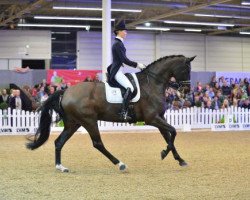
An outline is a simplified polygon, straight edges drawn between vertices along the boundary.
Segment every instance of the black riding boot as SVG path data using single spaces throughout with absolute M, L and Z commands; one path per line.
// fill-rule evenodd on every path
M 121 120 L 128 121 L 132 120 L 133 119 L 129 116 L 128 115 L 128 111 L 129 101 L 130 103 L 132 93 L 130 88 L 127 88 L 126 92 L 125 93 L 122 105 L 121 112 L 119 113 L 120 115 Z

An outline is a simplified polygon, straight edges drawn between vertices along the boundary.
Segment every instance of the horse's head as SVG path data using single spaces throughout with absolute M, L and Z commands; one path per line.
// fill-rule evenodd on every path
M 191 63 L 194 59 L 197 56 L 195 56 L 190 58 L 182 57 L 184 58 L 177 60 L 179 61 L 175 63 L 173 67 L 171 73 L 172 76 L 175 77 L 176 81 L 177 82 L 179 87 L 178 90 L 182 91 L 182 92 L 186 93 L 190 92 L 191 81 Z

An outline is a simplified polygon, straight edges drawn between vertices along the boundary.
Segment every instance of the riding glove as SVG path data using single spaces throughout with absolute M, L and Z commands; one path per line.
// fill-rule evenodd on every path
M 141 63 L 137 63 L 137 68 L 141 70 L 145 69 L 147 67 L 145 65 Z

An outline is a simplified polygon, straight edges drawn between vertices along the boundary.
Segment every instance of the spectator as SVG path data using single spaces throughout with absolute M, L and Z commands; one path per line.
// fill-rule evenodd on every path
M 22 109 L 22 108 L 24 105 L 24 103 L 21 97 L 20 96 L 20 90 L 13 90 L 13 95 L 14 95 L 10 100 L 10 105 L 11 109 L 23 110 Z
M 37 94 L 36 98 L 38 102 L 41 102 L 41 100 L 45 93 L 44 90 L 44 86 L 41 86 L 39 92 Z
M 222 76 L 223 77 L 220 77 L 218 82 L 220 89 L 222 87 L 225 80 L 224 76 Z
M 209 99 L 206 103 L 205 108 L 210 109 L 214 108 L 212 106 L 212 101 L 210 100 Z
M 201 103 L 200 96 L 199 95 L 195 95 L 194 98 L 194 106 L 199 107 L 203 106 L 202 105 L 202 101 Z
M 0 104 L 4 102 L 8 104 L 9 104 L 9 101 L 10 97 L 7 93 L 7 90 L 5 89 L 3 89 L 0 96 Z
M 215 95 L 214 91 L 212 87 L 210 87 L 208 94 L 209 98 L 212 99 L 213 99 Z
M 61 90 L 66 90 L 68 87 L 65 81 L 65 79 L 62 79 L 62 81 L 60 85 Z
M 223 101 L 221 108 L 222 109 L 230 108 L 229 107 L 229 103 L 228 99 L 225 98 Z
M 246 109 L 250 109 L 250 103 L 249 99 L 245 99 L 243 102 L 243 103 L 241 107 Z
M 228 86 L 227 81 L 224 81 L 223 84 L 222 88 L 221 86 L 222 94 L 225 96 L 229 96 L 227 97 L 231 96 L 231 87 Z
M 217 96 L 219 101 L 222 103 L 223 103 L 224 99 L 224 97 L 221 92 L 221 90 L 219 90 L 216 95 Z
M 218 108 L 219 110 L 221 106 L 221 102 L 219 101 L 217 96 L 215 96 L 212 102 L 212 109 L 218 110 Z
M 213 87 L 214 93 L 217 93 L 220 89 L 219 83 L 217 81 L 215 84 L 215 85 L 214 89 Z
M 44 94 L 41 98 L 40 103 L 41 101 L 41 104 L 45 102 L 48 98 L 48 96 L 49 98 L 48 93 L 44 92 Z
M 197 82 L 197 85 L 195 89 L 195 92 L 202 92 L 202 86 L 201 82 Z
M 232 106 L 237 107 L 239 106 L 239 100 L 237 98 L 233 98 L 232 102 Z
M 99 78 L 99 76 L 100 75 L 96 74 L 93 81 L 96 82 L 101 82 Z
M 49 89 L 49 95 L 51 95 L 55 93 L 56 89 L 54 86 L 50 86 Z
M 211 79 L 211 81 L 209 85 L 211 86 L 209 87 L 213 87 L 211 88 L 215 87 L 216 82 L 217 84 L 216 76 L 213 76 Z
M 84 81 L 85 82 L 93 82 L 92 78 L 89 74 Z

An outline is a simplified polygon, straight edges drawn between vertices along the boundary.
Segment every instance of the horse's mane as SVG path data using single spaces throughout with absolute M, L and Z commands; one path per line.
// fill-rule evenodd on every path
M 170 59 L 176 57 L 186 57 L 182 55 L 171 55 L 169 56 L 165 56 L 158 59 L 147 65 L 146 69 L 150 67 L 156 63 L 160 61 Z

